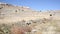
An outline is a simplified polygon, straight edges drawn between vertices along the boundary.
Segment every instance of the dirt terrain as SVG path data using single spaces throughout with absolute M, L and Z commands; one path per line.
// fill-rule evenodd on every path
M 0 34 L 60 34 L 60 10 L 52 10 L 40 11 L 32 10 L 31 8 L 23 6 L 16 6 L 9 4 L 4 3 L 0 3 Z

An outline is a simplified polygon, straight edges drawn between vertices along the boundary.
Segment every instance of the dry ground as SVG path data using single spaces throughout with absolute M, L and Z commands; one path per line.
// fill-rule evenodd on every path
M 42 11 L 43 12 L 39 11 L 36 11 L 26 7 L 21 6 L 19 7 L 20 6 L 15 6 L 8 4 L 0 4 L 0 34 L 60 34 L 60 10 L 54 10 Z

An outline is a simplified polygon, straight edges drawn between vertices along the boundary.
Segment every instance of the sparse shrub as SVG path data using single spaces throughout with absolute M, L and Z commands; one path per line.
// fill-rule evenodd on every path
M 3 7 L 0 7 L 1 10 Z
M 52 14 L 49 15 L 52 16 Z
M 14 11 L 17 12 L 17 10 Z
M 1 24 L 0 27 L 0 33 L 3 34 L 10 34 L 10 29 L 8 25 L 6 24 Z

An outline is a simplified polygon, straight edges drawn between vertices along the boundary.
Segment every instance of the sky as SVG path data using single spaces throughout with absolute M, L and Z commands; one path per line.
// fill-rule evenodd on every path
M 14 5 L 19 6 L 25 6 L 29 7 L 34 10 L 60 10 L 60 0 L 0 0 L 0 2 L 2 2 Z

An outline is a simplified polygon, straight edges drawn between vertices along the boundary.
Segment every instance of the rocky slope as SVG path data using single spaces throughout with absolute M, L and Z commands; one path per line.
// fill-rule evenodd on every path
M 29 20 L 40 19 L 44 18 L 51 19 L 49 18 L 53 19 L 51 18 L 58 20 L 60 20 L 59 16 L 60 18 L 59 14 L 60 16 L 60 10 L 55 10 L 43 12 L 39 12 L 31 9 L 27 7 L 20 6 L 19 8 L 19 6 L 15 6 L 8 4 L 0 4 L 0 16 L 1 14 L 0 18 L 0 22 L 2 22 L 1 18 L 2 19 L 4 20 L 2 21 L 9 22 L 15 22 L 23 20 L 27 20 L 25 21 Z M 51 15 L 53 16 L 50 16 Z
M 28 7 L 20 6 L 16 6 L 9 4 L 4 3 L 0 3 L 0 25 L 1 23 L 0 28 L 0 33 L 2 34 L 60 34 L 60 10 L 55 10 L 41 11 L 37 11 L 33 10 Z M 2 25 L 2 23 L 3 23 L 3 24 Z M 8 32 L 9 33 L 7 33 L 7 32 Z

